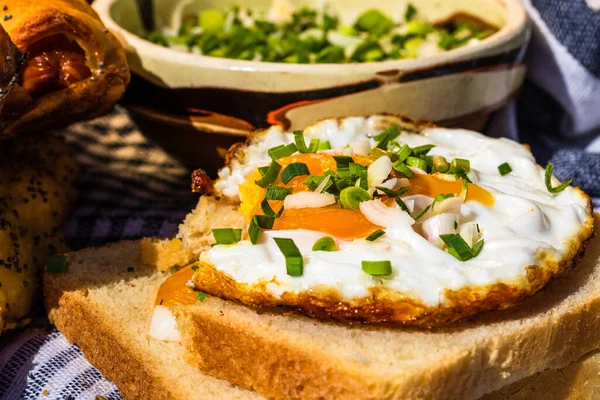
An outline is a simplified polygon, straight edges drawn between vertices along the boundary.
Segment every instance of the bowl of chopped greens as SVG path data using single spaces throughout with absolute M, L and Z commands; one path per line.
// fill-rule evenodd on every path
M 448 126 L 459 126 L 480 129 L 491 113 L 510 100 L 518 90 L 524 78 L 524 67 L 521 62 L 528 35 L 527 17 L 519 0 L 374 0 L 368 3 L 353 0 L 95 0 L 94 6 L 108 28 L 113 31 L 125 47 L 133 74 L 132 81 L 124 101 L 143 131 L 166 149 L 193 166 L 213 170 L 220 164 L 228 146 L 244 138 L 249 131 L 274 125 L 296 130 L 319 118 L 380 113 L 398 113 Z

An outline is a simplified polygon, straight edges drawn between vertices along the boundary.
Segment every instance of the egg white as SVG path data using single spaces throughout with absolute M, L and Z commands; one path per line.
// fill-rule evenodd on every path
M 376 287 L 392 289 L 431 307 L 445 303 L 445 291 L 498 283 L 525 284 L 528 266 L 546 267 L 548 258 L 558 262 L 569 255 L 571 241 L 579 235 L 592 217 L 587 196 L 572 186 L 556 195 L 549 193 L 544 182 L 544 172 L 527 148 L 511 140 L 490 138 L 474 131 L 425 127 L 420 133 L 403 132 L 397 140 L 400 145 L 407 144 L 412 147 L 428 144 L 435 144 L 429 155 L 441 155 L 447 159 L 462 158 L 470 160 L 473 181 L 488 191 L 494 198 L 493 206 L 486 206 L 476 201 L 467 201 L 460 209 L 460 222 L 475 221 L 479 226 L 486 243 L 478 257 L 463 262 L 428 242 L 411 226 L 388 228 L 385 235 L 372 243 L 362 239 L 347 241 L 336 239 L 340 251 L 330 252 L 315 252 L 311 250 L 314 241 L 327 234 L 306 230 L 264 231 L 257 246 L 243 240 L 235 245 L 215 246 L 201 255 L 200 261 L 211 265 L 237 282 L 252 285 L 268 283 L 265 287 L 276 299 L 286 292 L 305 293 L 321 284 L 338 291 L 344 299 L 350 300 L 369 296 L 370 290 Z M 220 174 L 215 186 L 218 192 L 234 201 L 242 201 L 238 187 L 256 168 L 271 163 L 267 151 L 271 147 L 294 142 L 293 135 L 276 126 L 253 138 Z M 325 120 L 305 129 L 307 139 L 316 138 L 329 141 L 333 149 L 367 138 L 375 146 L 374 136 L 386 128 L 389 115 Z M 298 278 L 287 275 L 284 257 L 273 241 L 273 237 L 286 237 L 294 240 L 304 257 L 304 274 Z M 362 260 L 389 260 L 392 264 L 393 274 L 384 278 L 374 278 L 361 270 Z M 497 167 L 506 161 L 512 168 L 512 173 L 501 177 Z

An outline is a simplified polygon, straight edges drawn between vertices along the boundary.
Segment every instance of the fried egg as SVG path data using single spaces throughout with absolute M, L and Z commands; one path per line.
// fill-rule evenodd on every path
M 305 145 L 313 140 L 328 144 L 326 149 L 305 153 L 296 152 L 276 159 L 281 171 L 274 182 L 258 184 L 273 161 L 268 150 L 297 141 L 293 133 L 276 126 L 254 134 L 245 144 L 234 147 L 214 186 L 217 194 L 239 204 L 239 211 L 250 221 L 265 213 L 265 202 L 276 215 L 271 226 L 260 230 L 253 243 L 250 239 L 215 245 L 201 255 L 190 280 L 196 290 L 256 307 L 287 306 L 314 317 L 350 322 L 391 323 L 429 327 L 446 324 L 485 310 L 508 308 L 543 288 L 551 279 L 566 272 L 582 252 L 593 228 L 590 200 L 582 191 L 570 185 L 555 191 L 560 182 L 537 163 L 527 147 L 507 139 L 490 138 L 473 131 L 414 124 L 402 117 L 374 116 L 323 120 L 303 130 Z M 335 186 L 349 174 L 341 160 L 354 163 L 348 193 L 361 192 L 358 201 L 349 201 Z M 264 200 L 268 186 L 284 188 L 287 194 L 283 200 Z M 309 171 L 281 179 L 287 166 L 303 163 Z M 333 186 L 308 184 L 308 177 L 324 177 L 337 183 Z M 325 237 L 329 252 L 315 245 Z M 409 148 L 412 160 L 402 159 L 402 150 Z M 292 250 L 280 245 L 283 239 L 293 243 Z M 400 134 L 385 138 L 391 128 Z

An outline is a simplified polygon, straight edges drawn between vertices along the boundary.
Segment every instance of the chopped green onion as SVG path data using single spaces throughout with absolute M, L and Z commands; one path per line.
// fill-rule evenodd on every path
M 266 197 L 262 200 L 261 204 L 261 208 L 265 216 L 277 218 L 280 217 L 284 209 L 283 205 L 280 210 L 276 213 L 272 208 L 269 203 Z
M 468 196 L 468 192 L 469 190 L 467 181 L 463 179 L 462 182 L 462 187 L 461 191 L 460 196 L 465 202 Z
M 360 171 L 359 178 L 359 187 L 363 188 L 364 190 L 368 190 L 368 171 L 366 170 L 362 171 Z
M 454 159 L 453 159 L 450 166 L 450 170 L 461 168 L 467 173 L 470 172 L 470 161 L 465 159 L 456 158 Z
M 513 171 L 512 170 L 511 166 L 506 162 L 498 166 L 498 170 L 501 176 L 503 176 L 508 174 Z
M 399 161 L 398 161 L 392 165 L 392 168 L 396 171 L 402 174 L 408 178 L 412 178 L 414 176 L 414 172 L 407 166 L 403 163 Z
M 266 174 L 269 168 L 269 166 L 262 166 L 264 167 L 259 167 L 258 170 L 262 177 L 264 177 Z
M 337 250 L 337 246 L 335 241 L 332 237 L 328 236 L 324 236 L 316 241 L 312 247 L 312 251 L 329 251 L 329 252 Z
M 46 267 L 46 272 L 53 273 L 64 273 L 68 272 L 69 267 L 70 263 L 67 260 L 67 256 L 61 255 L 55 255 L 51 256 Z
M 461 261 L 467 261 L 477 256 L 481 251 L 483 247 L 484 243 L 483 239 L 478 242 L 471 248 L 459 234 L 443 234 L 439 236 L 445 244 L 449 253 Z
M 308 148 L 306 145 L 304 136 L 302 131 L 298 130 L 293 132 L 295 140 L 295 144 L 299 153 L 315 153 L 318 149 L 320 143 L 319 139 L 312 139 Z
M 388 196 L 388 197 L 393 198 L 398 197 L 408 192 L 411 188 L 410 186 L 406 186 L 399 189 L 395 191 L 383 186 L 377 186 L 376 189 L 382 192 Z
M 566 189 L 573 181 L 573 178 L 570 178 L 558 186 L 556 187 L 552 187 L 552 180 L 551 180 L 553 172 L 553 166 L 550 162 L 546 167 L 545 174 L 545 183 L 547 188 L 549 192 L 554 194 L 559 193 Z
M 327 191 L 334 183 L 330 176 L 331 175 L 317 176 L 312 176 L 312 175 L 307 177 L 303 184 L 307 186 L 310 189 L 308 190 L 315 191 L 326 179 L 327 181 L 325 185 L 321 191 L 321 193 Z
M 286 267 L 288 275 L 298 277 L 303 275 L 303 259 L 301 254 L 298 248 L 295 244 L 293 240 L 288 238 L 273 238 L 275 242 L 284 256 L 286 260 Z
M 262 229 L 271 229 L 273 226 L 275 218 L 267 216 L 257 215 L 253 216 L 248 229 L 248 233 L 252 244 L 257 244 Z
M 351 177 L 352 176 L 359 176 L 361 171 L 367 170 L 365 169 L 367 168 L 359 164 L 353 162 L 349 164 L 349 169 Z
M 381 230 L 378 229 L 370 234 L 370 235 L 366 237 L 366 240 L 369 241 L 373 242 L 374 241 L 380 237 L 384 235 L 385 235 L 385 231 Z
M 406 9 L 404 16 L 406 21 L 410 21 L 415 17 L 417 13 L 417 9 L 410 3 L 408 3 Z
M 292 189 L 290 188 L 285 188 L 277 186 L 271 186 L 267 188 L 265 195 L 265 199 L 270 200 L 284 200 L 285 198 L 286 197 L 292 193 Z
M 409 209 L 408 208 L 404 202 L 400 197 L 397 197 L 395 201 L 402 210 L 406 212 L 410 215 Z
M 389 157 L 391 161 L 396 161 L 398 158 L 397 154 L 390 151 L 379 149 L 381 148 L 374 147 L 376 148 L 371 149 L 368 155 L 368 156 L 372 158 L 377 159 L 383 156 L 385 156 Z
M 426 172 L 427 172 L 428 168 L 427 162 L 419 158 L 410 156 L 412 157 L 407 157 L 406 164 L 409 166 L 417 167 L 418 168 Z
M 282 158 L 290 156 L 297 152 L 298 150 L 295 144 L 292 143 L 287 145 L 280 145 L 269 149 L 268 152 L 269 155 L 274 161 Z
M 401 133 L 399 126 L 394 124 L 385 130 L 381 133 L 375 136 L 374 139 L 379 141 L 376 147 L 380 149 L 387 150 L 389 143 L 397 138 Z
M 360 187 L 352 186 L 343 189 L 340 193 L 340 200 L 344 208 L 347 208 L 355 210 L 360 210 L 360 203 L 371 199 L 371 197 L 368 192 L 368 191 Z
M 276 180 L 282 167 L 276 161 L 272 161 L 268 168 L 266 172 L 260 180 L 255 181 L 256 184 L 261 187 L 266 188 Z
M 414 217 L 413 217 L 415 221 L 420 219 L 431 207 L 431 205 L 429 205 L 425 208 Z
M 415 156 L 426 155 L 431 149 L 435 147 L 436 146 L 432 144 L 428 144 L 426 145 L 418 146 L 413 148 L 412 151 Z
M 334 158 L 336 162 L 336 166 L 337 174 L 340 177 L 349 177 L 351 174 L 349 165 L 354 162 L 351 156 L 335 156 L 332 158 Z
M 373 276 L 382 276 L 391 275 L 392 269 L 391 262 L 387 260 L 382 261 L 362 261 L 362 270 L 366 273 Z
M 236 243 L 241 240 L 242 229 L 224 228 L 219 228 L 217 229 L 212 229 L 213 235 L 217 244 L 222 245 L 227 245 Z
M 341 178 L 337 177 L 339 178 L 334 178 L 334 183 L 338 191 L 342 192 L 341 191 L 346 188 L 354 185 L 354 180 L 350 177 L 345 178 Z
M 473 183 L 469 177 L 468 176 L 466 171 L 462 168 L 457 168 L 453 170 L 451 168 L 450 173 L 452 174 L 458 179 L 462 179 L 467 182 L 469 183 Z
M 438 194 L 434 199 L 433 203 L 436 203 L 441 202 L 448 198 L 454 197 L 456 196 L 452 193 L 447 193 L 449 194 Z
M 281 175 L 281 179 L 284 184 L 287 184 L 292 179 L 297 176 L 309 175 L 309 169 L 305 163 L 301 163 L 295 162 L 297 163 L 292 163 L 286 166 L 286 168 L 282 171 Z
M 327 150 L 331 149 L 331 145 L 329 141 L 321 141 L 318 146 L 318 150 Z
M 398 154 L 398 162 L 402 162 L 401 163 L 405 162 L 408 157 L 412 154 L 412 149 L 406 144 L 404 144 L 397 154 Z
M 433 167 L 437 172 L 444 173 L 448 171 L 450 167 L 450 166 L 444 156 L 434 156 L 433 159 Z
M 200 291 L 197 292 L 197 297 L 200 302 L 202 302 L 207 298 L 210 296 L 207 293 Z

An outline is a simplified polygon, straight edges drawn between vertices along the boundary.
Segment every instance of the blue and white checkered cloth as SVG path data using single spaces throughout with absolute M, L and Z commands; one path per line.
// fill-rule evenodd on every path
M 526 62 L 529 68 L 528 79 L 519 98 L 496 115 L 490 126 L 489 134 L 507 136 L 529 143 L 541 164 L 551 161 L 559 178 L 575 177 L 575 183 L 592 196 L 596 207 L 600 206 L 600 16 L 595 8 L 600 8 L 599 0 L 523 0 L 535 27 Z M 189 190 L 189 172 L 150 143 L 136 130 L 123 110 L 118 109 L 111 116 L 73 126 L 64 131 L 80 166 L 78 182 L 80 197 L 77 207 L 66 227 L 66 232 L 72 246 L 76 248 L 145 236 L 169 236 L 175 233 L 178 225 L 188 211 L 193 208 L 197 199 Z M 87 362 L 77 347 L 69 344 L 62 335 L 51 328 L 45 328 L 0 338 L 0 399 L 95 399 L 98 395 L 110 400 L 121 399 L 118 389 Z

